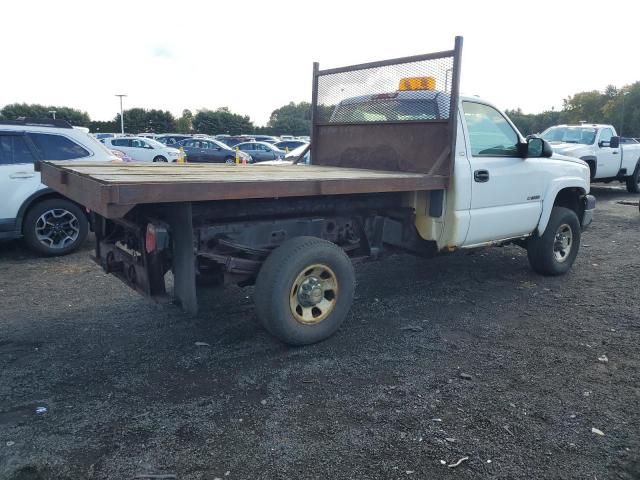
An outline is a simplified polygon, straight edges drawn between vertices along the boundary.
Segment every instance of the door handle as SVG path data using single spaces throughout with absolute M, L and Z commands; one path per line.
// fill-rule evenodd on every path
M 14 173 L 9 175 L 9 178 L 16 179 L 22 179 L 33 178 L 36 174 L 32 172 L 16 172 Z
M 479 183 L 483 183 L 488 182 L 490 177 L 489 172 L 488 170 L 478 170 L 474 171 L 474 181 L 478 182 Z
M 612 154 L 618 154 L 618 151 L 613 151 Z

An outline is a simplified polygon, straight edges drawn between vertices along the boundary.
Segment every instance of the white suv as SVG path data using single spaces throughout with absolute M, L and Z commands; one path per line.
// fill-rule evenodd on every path
M 41 184 L 40 175 L 34 168 L 36 161 L 44 160 L 119 161 L 116 157 L 94 138 L 88 134 L 88 129 L 73 126 L 62 120 L 26 120 L 12 121 L 0 120 L 0 233 L 0 239 L 24 238 L 29 247 L 39 253 L 47 255 L 61 255 L 76 250 L 86 238 L 89 227 L 86 209 Z
M 114 138 L 108 138 L 101 140 L 107 148 L 121 151 L 127 154 L 132 158 L 134 162 L 177 162 L 180 153 L 178 149 L 167 146 L 151 138 L 139 137 L 118 137 Z

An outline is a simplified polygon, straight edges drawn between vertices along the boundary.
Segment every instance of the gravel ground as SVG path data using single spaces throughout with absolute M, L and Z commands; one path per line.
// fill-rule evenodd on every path
M 524 250 L 514 247 L 488 249 L 465 255 L 426 260 L 400 255 L 358 266 L 358 294 L 348 321 L 333 338 L 311 347 L 289 348 L 275 341 L 256 322 L 249 289 L 232 288 L 201 292 L 202 313 L 193 318 L 173 307 L 153 305 L 101 270 L 89 260 L 90 241 L 81 252 L 64 258 L 45 259 L 32 256 L 17 242 L 0 244 L 0 479 L 123 479 L 173 473 L 177 479 L 344 479 L 523 478 L 640 479 L 640 316 L 637 303 L 640 268 L 640 217 L 637 206 L 622 203 L 639 199 L 615 187 L 594 187 L 599 203 L 594 225 L 583 235 L 581 251 L 573 271 L 561 278 L 545 278 L 530 272 Z M 468 457 L 456 468 L 447 466 Z

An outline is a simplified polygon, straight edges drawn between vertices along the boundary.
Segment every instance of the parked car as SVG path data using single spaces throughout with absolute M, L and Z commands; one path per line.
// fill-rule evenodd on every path
M 279 140 L 278 138 L 273 136 L 267 135 L 253 135 L 252 137 L 256 140 L 254 141 L 264 142 L 268 143 L 273 144 L 277 143 Z
M 291 151 L 303 145 L 307 145 L 305 144 L 309 143 L 301 140 L 284 140 L 282 141 L 277 142 L 273 145 L 275 146 L 281 150 L 285 151 L 287 150 Z
M 212 138 L 189 138 L 178 143 L 176 146 L 183 147 L 187 157 L 187 161 L 191 163 L 225 163 L 230 164 L 235 163 L 236 152 L 234 148 Z M 244 160 L 249 164 L 253 161 L 252 156 L 244 152 L 238 152 L 241 161 Z
M 230 147 L 235 147 L 237 144 L 242 143 L 248 142 L 255 141 L 255 137 L 243 136 L 228 136 L 221 138 L 218 140 L 223 142 Z
M 304 153 L 304 155 L 295 165 L 311 165 L 311 159 L 310 150 L 308 149 L 309 145 L 305 144 L 297 148 L 286 154 L 284 158 L 276 160 L 264 161 L 255 164 L 260 166 L 277 165 L 292 165 L 297 158 Z
M 167 146 L 155 140 L 141 137 L 119 137 L 115 138 L 104 139 L 104 143 L 107 148 L 119 150 L 127 154 L 136 162 L 176 162 L 180 153 L 178 149 Z
M 191 135 L 181 134 L 164 134 L 158 135 L 155 139 L 159 142 L 168 146 L 173 146 L 174 144 L 186 139 L 191 138 Z
M 95 133 L 93 134 L 92 134 L 96 139 L 100 140 L 106 138 L 112 138 L 117 136 L 117 134 L 113 133 Z
M 0 206 L 0 239 L 24 238 L 27 245 L 36 252 L 46 255 L 63 255 L 76 250 L 86 238 L 89 227 L 86 211 L 83 207 L 57 193 L 40 182 L 40 173 L 34 170 L 35 161 L 52 160 L 112 161 L 118 159 L 83 128 L 73 127 L 64 120 L 40 120 L 26 119 L 18 121 L 0 121 L 0 192 L 2 192 Z
M 117 157 L 120 161 L 125 162 L 133 162 L 133 160 L 130 156 L 123 152 L 119 150 L 112 149 L 110 152 Z
M 310 151 L 306 148 L 310 145 L 306 143 L 298 147 L 291 151 L 285 155 L 284 159 L 292 162 L 298 157 L 306 150 L 307 150 L 303 158 L 298 161 L 298 164 L 303 164 L 307 165 L 311 164 L 311 156 Z
M 248 154 L 257 162 L 262 161 L 282 159 L 286 155 L 285 151 L 279 149 L 273 145 L 265 142 L 246 142 L 235 145 L 239 150 Z

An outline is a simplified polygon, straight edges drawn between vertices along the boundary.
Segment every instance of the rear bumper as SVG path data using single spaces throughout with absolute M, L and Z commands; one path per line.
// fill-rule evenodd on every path
M 596 203 L 596 198 L 592 195 L 585 195 L 580 198 L 582 199 L 584 210 L 581 222 L 582 229 L 584 230 L 592 223 L 593 219 L 593 213 L 595 209 Z

